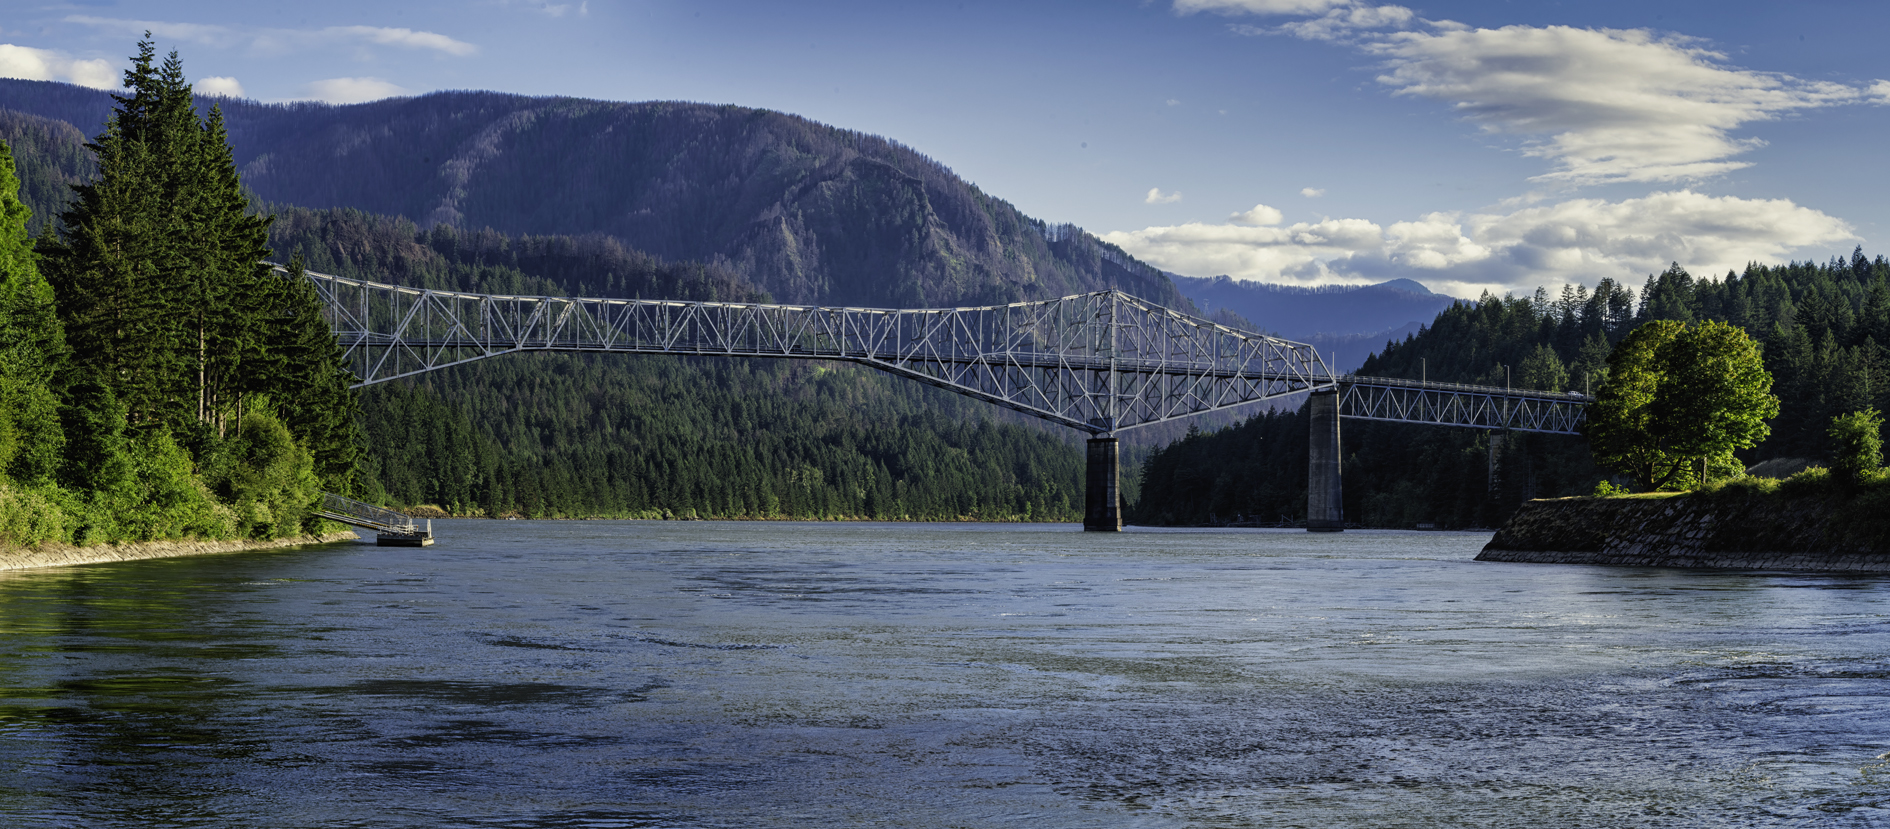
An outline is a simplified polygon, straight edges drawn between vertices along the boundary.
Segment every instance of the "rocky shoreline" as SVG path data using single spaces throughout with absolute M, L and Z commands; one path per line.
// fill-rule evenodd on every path
M 1523 505 L 1475 558 L 1481 561 L 1714 569 L 1749 569 L 1890 575 L 1890 544 L 1877 520 L 1855 520 L 1841 504 L 1826 498 L 1790 498 L 1770 495 L 1724 498 L 1682 496 L 1659 498 L 1568 498 L 1531 501 Z
M 211 540 L 185 539 L 117 544 L 105 544 L 83 547 L 60 544 L 49 544 L 23 549 L 0 549 L 0 570 L 15 570 L 185 556 L 274 549 L 351 540 L 356 540 L 360 537 L 352 531 L 262 541 L 252 540 Z

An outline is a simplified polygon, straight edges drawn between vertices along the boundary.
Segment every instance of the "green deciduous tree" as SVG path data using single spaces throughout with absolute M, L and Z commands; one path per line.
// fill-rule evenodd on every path
M 1832 471 L 1842 485 L 1854 488 L 1879 471 L 1882 464 L 1881 415 L 1874 407 L 1834 417 L 1829 432 L 1833 445 Z
M 1753 446 L 1769 434 L 1768 420 L 1778 413 L 1778 399 L 1770 393 L 1772 378 L 1765 369 L 1756 343 L 1742 330 L 1713 320 L 1690 327 L 1674 320 L 1655 320 L 1638 327 L 1619 343 L 1608 359 L 1608 379 L 1600 388 L 1584 429 L 1599 465 L 1633 476 L 1642 489 L 1655 489 L 1690 480 L 1688 471 L 1696 461 L 1715 466 L 1729 465 L 1732 451 Z

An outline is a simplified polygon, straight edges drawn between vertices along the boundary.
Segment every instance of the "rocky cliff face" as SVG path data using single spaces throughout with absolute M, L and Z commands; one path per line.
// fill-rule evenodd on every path
M 1528 502 L 1498 531 L 1476 560 L 1490 561 L 1696 568 L 1779 569 L 1835 572 L 1890 573 L 1890 534 L 1886 534 L 1883 519 L 1857 515 L 1859 504 L 1832 497 L 1787 497 L 1771 493 L 1712 497 L 1680 496 L 1658 499 L 1622 498 L 1569 498 Z

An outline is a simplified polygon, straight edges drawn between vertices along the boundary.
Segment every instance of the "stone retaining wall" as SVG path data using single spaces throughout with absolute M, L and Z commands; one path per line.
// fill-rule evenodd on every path
M 1695 568 L 1789 570 L 1850 573 L 1890 573 L 1890 547 L 1877 527 L 1843 519 L 1842 508 L 1826 499 L 1756 496 L 1703 500 L 1688 496 L 1653 499 L 1623 498 L 1571 498 L 1529 501 L 1498 531 L 1476 560 L 1485 561 Z
M 298 537 L 265 541 L 245 540 L 175 540 L 77 547 L 61 544 L 49 544 L 27 549 L 0 549 L 0 571 L 157 558 L 271 549 L 359 539 L 358 535 L 351 531 L 308 537 Z

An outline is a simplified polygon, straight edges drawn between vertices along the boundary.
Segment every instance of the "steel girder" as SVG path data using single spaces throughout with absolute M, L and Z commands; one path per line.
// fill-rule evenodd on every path
M 1116 431 L 1331 386 L 1335 379 L 1313 347 L 1213 324 L 1113 290 L 1043 301 L 970 308 L 906 310 L 674 301 L 488 295 L 404 287 L 309 272 L 349 365 L 364 386 L 504 354 L 532 351 L 594 352 L 822 359 L 860 363 L 1102 436 Z
M 1557 393 L 1348 375 L 1340 379 L 1340 416 L 1346 418 L 1577 435 L 1585 416 L 1585 407 L 1594 400 L 1578 393 Z

